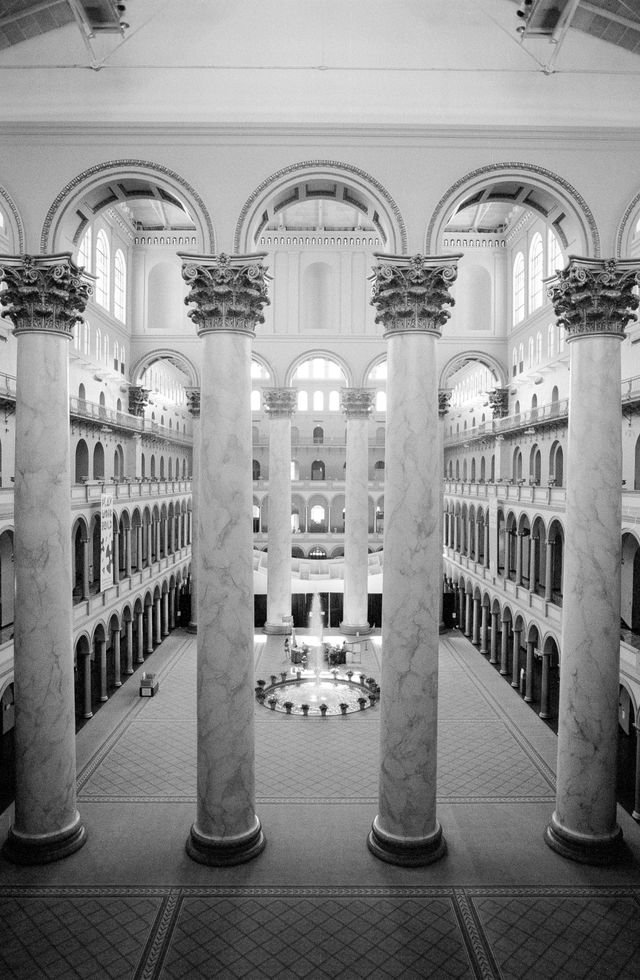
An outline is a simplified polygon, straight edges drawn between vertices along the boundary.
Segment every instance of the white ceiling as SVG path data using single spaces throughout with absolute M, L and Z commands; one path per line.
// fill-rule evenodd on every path
M 126 19 L 130 26 L 124 36 L 107 34 L 86 41 L 75 21 L 0 49 L 0 120 L 6 122 L 37 121 L 176 124 L 391 125 L 455 125 L 527 127 L 606 126 L 637 127 L 640 101 L 640 56 L 630 50 L 575 29 L 569 30 L 559 49 L 545 38 L 519 40 L 514 0 L 172 0 L 126 0 Z M 581 13 L 595 20 L 597 4 L 585 4 Z M 622 0 L 605 0 L 610 8 L 625 9 Z M 633 15 L 638 0 L 626 0 Z

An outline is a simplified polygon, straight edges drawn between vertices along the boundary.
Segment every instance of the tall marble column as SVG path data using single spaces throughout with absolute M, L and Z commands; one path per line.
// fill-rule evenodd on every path
M 196 523 L 198 518 L 198 489 L 200 450 L 200 388 L 189 388 L 187 391 L 188 409 L 192 419 L 193 437 L 192 464 L 191 519 Z M 187 536 L 191 541 L 191 570 L 190 593 L 191 602 L 188 629 L 189 633 L 197 633 L 197 581 L 198 547 L 197 534 Z
M 344 611 L 340 630 L 349 635 L 368 633 L 371 629 L 368 619 L 368 422 L 374 403 L 375 391 L 368 389 L 342 389 L 342 408 L 346 417 L 345 531 L 344 570 Z
M 488 651 L 489 617 L 489 607 L 488 603 L 484 603 L 482 607 L 481 634 L 480 653 L 487 655 Z
M 84 845 L 87 836 L 76 806 L 76 774 L 71 552 L 68 342 L 92 291 L 68 253 L 53 255 L 0 257 L 0 279 L 7 285 L 0 295 L 5 314 L 13 321 L 17 343 L 15 497 L 15 582 L 16 592 L 14 638 L 15 716 L 15 818 L 1 852 L 7 859 L 20 864 L 41 864 L 65 857 Z
M 188 855 L 200 863 L 217 866 L 236 864 L 252 859 L 264 849 L 265 841 L 255 807 L 254 718 L 254 620 L 251 503 L 252 499 L 250 380 L 251 344 L 256 322 L 263 322 L 262 307 L 268 302 L 262 253 L 246 256 L 181 256 L 183 277 L 191 287 L 187 302 L 195 306 L 189 313 L 202 340 L 202 366 L 197 538 L 198 542 L 197 587 L 198 612 L 197 667 L 197 814 L 186 845 Z
M 502 676 L 506 676 L 508 672 L 508 651 L 509 625 L 510 621 L 509 618 L 503 615 L 501 619 L 502 624 L 501 639 L 501 655 L 499 672 Z
M 447 291 L 457 276 L 456 256 L 438 257 L 378 255 L 373 275 L 372 303 L 377 309 L 376 321 L 383 323 L 388 344 L 388 392 L 385 485 L 385 528 L 384 532 L 385 586 L 383 596 L 383 649 L 381 717 L 381 762 L 378 809 L 367 844 L 377 858 L 399 865 L 426 865 L 444 856 L 447 847 L 436 814 L 436 789 L 439 610 L 441 534 L 439 465 L 434 465 L 439 446 L 436 341 L 450 314 L 444 307 L 453 302 Z
M 292 601 L 291 596 L 291 419 L 297 404 L 297 389 L 289 387 L 267 389 L 263 393 L 265 410 L 269 418 L 269 520 L 268 543 L 267 616 L 264 631 L 268 634 L 283 634 L 291 629 L 285 619 L 291 616 Z
M 519 677 L 520 667 L 519 663 L 520 657 L 520 649 L 522 628 L 519 626 L 513 629 L 512 663 L 512 675 L 511 686 L 515 688 L 519 688 Z
M 586 863 L 609 863 L 619 852 L 622 833 L 616 822 L 616 768 L 619 688 L 621 500 L 622 467 L 621 364 L 620 345 L 628 320 L 635 320 L 639 301 L 632 289 L 640 284 L 640 260 L 622 261 L 570 257 L 568 265 L 550 284 L 549 292 L 560 326 L 565 328 L 570 354 L 570 408 L 567 457 L 566 528 L 563 585 L 562 656 L 560 682 L 556 808 L 546 831 L 546 842 L 563 856 Z

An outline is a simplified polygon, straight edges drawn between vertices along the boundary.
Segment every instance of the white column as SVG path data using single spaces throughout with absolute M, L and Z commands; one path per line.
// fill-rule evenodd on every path
M 291 417 L 296 408 L 297 390 L 289 387 L 266 389 L 263 393 L 265 410 L 269 418 L 269 517 L 267 571 L 267 619 L 263 630 L 268 634 L 285 634 L 290 627 L 284 620 L 291 616 Z
M 488 654 L 488 643 L 489 621 L 489 605 L 485 603 L 482 607 L 481 636 L 480 649 L 480 653 L 484 654 Z
M 111 638 L 114 660 L 114 671 L 115 675 L 114 682 L 114 687 L 120 687 L 122 683 L 121 678 L 121 637 L 120 628 L 112 630 Z
M 383 648 L 381 718 L 381 761 L 378 810 L 368 840 L 369 848 L 379 859 L 401 865 L 425 865 L 441 858 L 447 849 L 436 813 L 438 647 L 441 535 L 439 466 L 434 464 L 439 449 L 436 339 L 449 314 L 442 307 L 449 302 L 448 286 L 456 277 L 455 257 L 380 257 L 374 275 L 373 303 L 378 309 L 377 321 L 384 323 L 388 345 L 388 393 L 385 486 L 385 585 L 383 597 Z
M 342 389 L 342 408 L 346 417 L 345 535 L 344 566 L 344 600 L 343 621 L 340 625 L 342 632 L 351 635 L 369 632 L 371 628 L 368 619 L 368 421 L 373 407 L 375 394 L 372 389 Z
M 87 837 L 76 806 L 76 775 L 71 552 L 68 342 L 86 304 L 90 288 L 67 254 L 44 256 L 0 256 L 0 278 L 7 286 L 1 294 L 6 314 L 14 322 L 17 345 L 15 495 L 15 581 L 16 593 L 14 638 L 15 730 L 15 811 L 12 825 L 1 852 L 6 859 L 21 864 L 40 864 L 66 857 L 84 844 Z
M 508 655 L 509 619 L 502 617 L 501 621 L 502 625 L 501 640 L 501 648 L 500 675 L 505 676 L 508 672 Z
M 190 617 L 188 628 L 189 633 L 197 633 L 197 582 L 198 544 L 197 535 L 192 533 L 193 527 L 197 526 L 198 512 L 198 491 L 200 456 L 200 388 L 191 388 L 187 390 L 188 408 L 192 418 L 193 438 L 192 461 L 192 491 L 191 512 L 188 512 L 188 539 L 191 543 L 191 573 L 190 596 L 191 600 Z
M 550 293 L 560 324 L 566 328 L 570 357 L 570 414 L 567 455 L 566 527 L 563 581 L 562 655 L 560 681 L 556 806 L 546 832 L 546 842 L 563 856 L 587 863 L 608 863 L 618 856 L 622 833 L 616 822 L 616 770 L 619 680 L 622 441 L 620 344 L 632 309 L 638 309 L 638 297 L 631 291 L 640 284 L 640 261 L 596 260 L 573 258 L 551 286 Z
M 512 677 L 511 686 L 517 689 L 519 685 L 520 659 L 521 627 L 513 628 L 512 664 Z
M 197 813 L 186 844 L 188 855 L 200 863 L 217 866 L 238 864 L 259 855 L 266 843 L 255 811 L 253 544 L 251 518 L 252 503 L 251 376 L 251 342 L 256 321 L 262 320 L 261 308 L 267 301 L 262 253 L 249 256 L 183 256 L 183 276 L 191 286 L 189 301 L 196 306 L 190 313 L 202 342 L 202 366 L 197 535 L 198 540 L 197 589 L 198 612 L 197 667 Z

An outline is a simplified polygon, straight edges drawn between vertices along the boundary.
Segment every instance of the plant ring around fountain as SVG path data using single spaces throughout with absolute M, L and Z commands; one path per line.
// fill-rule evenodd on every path
M 256 692 L 259 702 L 268 709 L 283 713 L 301 716 L 330 717 L 367 709 L 376 703 L 380 696 L 380 690 L 374 678 L 366 678 L 364 674 L 353 674 L 353 680 L 342 672 L 336 670 L 326 671 L 301 670 L 294 667 L 286 680 L 273 684 L 257 687 Z M 327 705 L 326 709 L 320 708 L 323 703 Z M 309 706 L 303 711 L 303 705 Z

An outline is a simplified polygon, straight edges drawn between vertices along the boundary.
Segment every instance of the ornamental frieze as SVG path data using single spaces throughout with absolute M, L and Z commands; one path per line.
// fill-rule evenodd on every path
M 640 260 L 599 260 L 570 256 L 567 268 L 558 271 L 555 277 L 547 282 L 548 295 L 553 305 L 560 326 L 565 328 L 568 341 L 580 335 L 608 333 L 623 337 L 626 325 L 638 319 L 636 313 L 640 300 L 633 290 L 640 285 Z
M 374 389 L 360 388 L 343 388 L 341 391 L 341 404 L 342 410 L 348 419 L 366 419 L 370 417 L 374 405 L 375 393 Z
M 0 281 L 6 285 L 0 293 L 0 302 L 4 308 L 4 315 L 13 320 L 15 333 L 38 331 L 58 333 L 70 338 L 76 324 L 82 321 L 82 314 L 93 291 L 90 279 L 72 261 L 71 253 L 61 253 L 53 255 L 42 255 L 0 256 Z
M 373 267 L 371 303 L 377 310 L 375 323 L 382 323 L 386 332 L 411 330 L 432 332 L 440 336 L 440 330 L 450 317 L 449 306 L 453 306 L 455 301 L 448 291 L 457 278 L 457 263 L 462 255 L 432 256 L 416 255 L 408 258 L 403 256 L 389 256 L 379 253 L 373 253 L 379 264 Z
M 282 417 L 290 417 L 295 412 L 297 404 L 297 389 L 292 387 L 281 387 L 277 388 L 263 389 L 264 408 L 269 417 L 275 418 Z
M 262 308 L 270 302 L 267 293 L 267 272 L 262 260 L 267 253 L 230 256 L 224 253 L 214 256 L 198 256 L 178 253 L 183 262 L 182 271 L 183 279 L 190 285 L 190 293 L 185 299 L 185 305 L 194 305 L 187 315 L 195 324 L 199 335 L 218 330 L 235 331 L 253 334 L 256 324 L 264 322 Z

